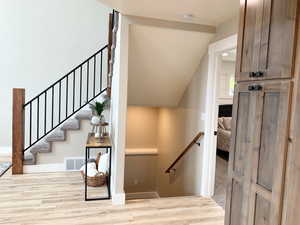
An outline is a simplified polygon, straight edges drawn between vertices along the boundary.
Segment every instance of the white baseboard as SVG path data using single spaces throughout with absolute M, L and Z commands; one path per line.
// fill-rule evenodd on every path
M 112 193 L 112 204 L 115 205 L 125 205 L 125 193 L 123 192 L 121 193 Z
M 0 147 L 0 156 L 11 156 L 12 154 L 12 147 L 8 146 L 2 146 L 4 147 Z
M 156 192 L 138 192 L 134 193 L 126 193 L 126 200 L 137 199 L 149 199 L 160 198 L 159 194 Z
M 63 163 L 59 164 L 49 164 L 31 165 L 25 165 L 23 169 L 24 173 L 36 173 L 53 172 L 65 172 L 65 164 Z

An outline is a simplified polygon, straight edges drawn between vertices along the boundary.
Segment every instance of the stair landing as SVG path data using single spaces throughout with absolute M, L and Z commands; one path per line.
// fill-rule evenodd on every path
M 61 173 L 48 173 L 17 175 L 13 176 L 8 174 L 0 178 L 1 187 L 0 198 L 0 224 L 16 224 L 39 225 L 58 224 L 62 225 L 67 224 L 100 224 L 111 225 L 113 224 L 124 225 L 134 224 L 145 225 L 155 224 L 162 225 L 224 225 L 224 211 L 211 199 L 199 197 L 178 197 L 142 200 L 133 200 L 127 201 L 125 206 L 113 206 L 110 200 L 89 202 L 83 202 L 83 184 L 80 176 L 78 172 L 63 172 Z

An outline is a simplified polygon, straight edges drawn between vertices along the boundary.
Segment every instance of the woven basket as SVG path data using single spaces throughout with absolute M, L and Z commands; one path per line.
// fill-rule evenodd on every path
M 91 177 L 87 176 L 87 186 L 94 187 L 99 187 L 103 186 L 106 182 L 106 178 L 107 176 L 103 172 L 99 172 L 95 177 Z M 96 169 L 98 169 L 98 166 L 101 155 L 101 153 L 98 153 L 96 160 Z M 85 183 L 85 175 L 83 171 L 80 171 L 83 179 Z
M 103 186 L 106 182 L 106 175 L 104 173 L 100 172 L 94 177 L 91 177 L 87 176 L 87 186 L 94 187 L 99 187 Z M 83 179 L 85 182 L 85 175 L 83 171 L 80 171 Z

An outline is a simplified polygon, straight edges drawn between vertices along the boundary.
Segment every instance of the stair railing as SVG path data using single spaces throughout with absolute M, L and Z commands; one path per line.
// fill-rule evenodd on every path
M 200 147 L 200 143 L 197 142 L 199 138 L 203 136 L 204 134 L 204 132 L 199 132 L 194 138 L 183 151 L 173 162 L 168 168 L 165 172 L 165 173 L 169 173 L 173 170 L 174 170 L 175 165 L 179 162 L 182 157 L 187 153 L 194 144 L 198 144 Z
M 12 158 L 13 162 L 13 166 L 12 170 L 13 174 L 23 174 L 23 164 L 24 152 L 28 150 L 81 109 L 106 91 L 109 96 L 110 93 L 111 83 L 113 67 L 116 33 L 118 28 L 118 12 L 114 11 L 110 15 L 111 21 L 109 25 L 109 32 L 111 35 L 111 42 L 103 47 L 92 55 L 36 96 L 25 103 L 25 89 L 13 89 L 13 153 Z
M 25 123 L 28 123 L 25 131 L 28 131 L 27 137 L 28 141 L 25 140 L 26 145 L 24 151 L 26 151 L 38 142 L 64 122 L 89 103 L 105 91 L 106 89 L 103 84 L 103 60 L 105 52 L 107 52 L 107 45 L 106 45 L 88 58 L 65 75 L 36 96 L 24 104 L 25 118 Z

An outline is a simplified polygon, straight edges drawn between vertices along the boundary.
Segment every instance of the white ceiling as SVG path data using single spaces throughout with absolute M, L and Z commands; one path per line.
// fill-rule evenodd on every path
M 173 107 L 177 106 L 187 86 L 200 63 L 202 56 L 207 52 L 207 48 L 213 36 L 217 26 L 238 15 L 239 7 L 239 0 L 165 0 L 161 1 L 145 0 L 97 0 L 126 15 L 130 15 L 129 19 L 135 21 L 130 25 L 129 50 L 129 67 L 128 104 L 133 105 L 158 106 L 168 106 Z M 184 15 L 193 15 L 189 18 L 184 18 Z
M 169 20 L 185 22 L 189 22 L 216 26 L 233 17 L 238 15 L 239 5 L 239 0 L 163 0 L 159 1 L 149 0 L 98 0 L 120 11 L 121 13 L 130 15 L 146 17 Z M 184 16 L 186 14 L 192 14 L 194 18 L 190 19 L 185 19 Z
M 129 60 L 129 73 L 128 96 L 128 104 L 133 105 L 162 106 L 177 106 L 186 88 L 197 68 L 203 55 L 207 52 L 207 47 L 214 34 L 172 29 L 166 29 L 148 26 L 138 25 L 130 25 Z

